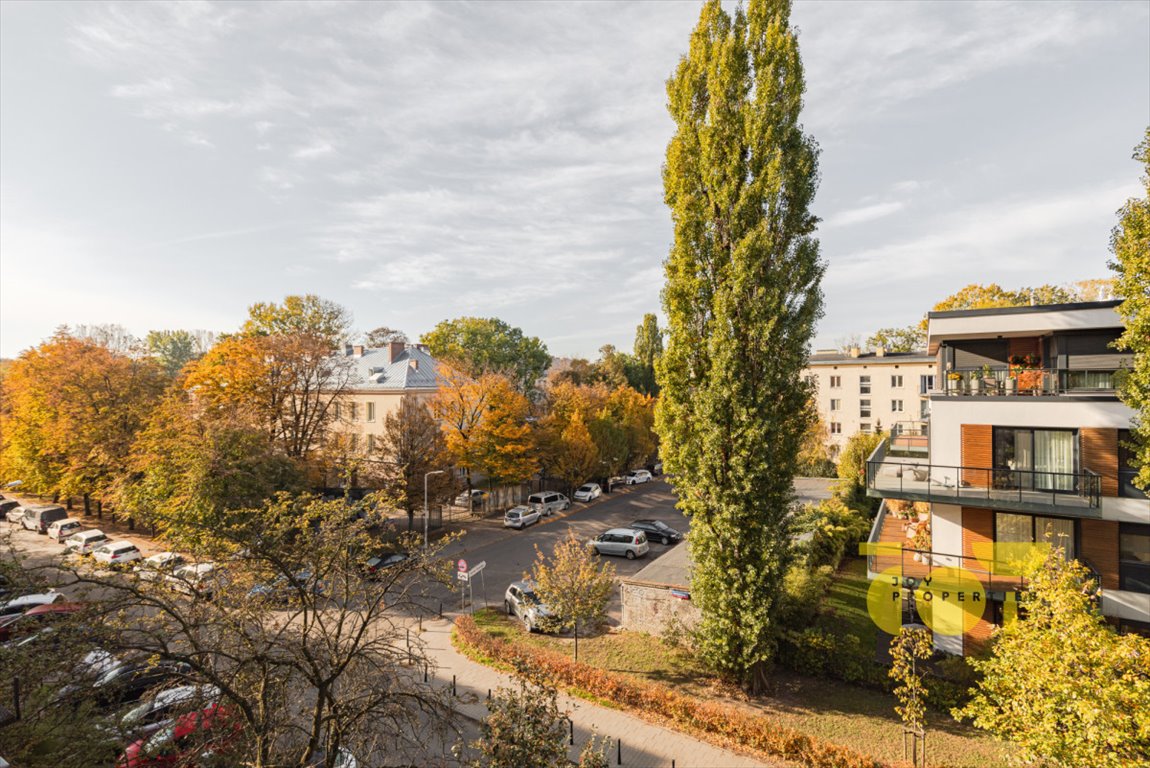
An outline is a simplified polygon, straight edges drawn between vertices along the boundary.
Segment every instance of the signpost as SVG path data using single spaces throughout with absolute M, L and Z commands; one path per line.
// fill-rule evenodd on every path
M 473 587 L 473 583 L 472 578 L 477 574 L 482 574 L 486 566 L 486 561 L 481 561 L 469 568 L 466 561 L 461 559 L 457 564 L 457 578 L 460 583 L 461 595 L 461 610 L 466 607 L 467 597 L 471 596 L 472 607 L 474 610 Z M 481 580 L 485 605 L 486 605 L 485 575 Z

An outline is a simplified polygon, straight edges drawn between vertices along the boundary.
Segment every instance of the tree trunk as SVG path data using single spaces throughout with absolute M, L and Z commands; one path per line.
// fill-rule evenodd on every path
M 91 513 L 90 495 L 86 492 L 83 496 L 83 501 L 84 515 L 88 517 Z

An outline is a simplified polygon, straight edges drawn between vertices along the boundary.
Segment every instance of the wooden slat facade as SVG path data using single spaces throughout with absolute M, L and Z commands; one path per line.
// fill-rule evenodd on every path
M 1079 432 L 1080 442 L 1081 464 L 1083 468 L 1098 473 L 1101 477 L 1101 495 L 1113 497 L 1118 496 L 1118 429 L 1082 428 Z
M 993 542 L 994 524 L 994 511 L 987 509 L 962 507 L 962 553 L 965 557 L 972 558 L 976 557 L 975 544 L 989 544 Z M 986 601 L 983 616 L 963 637 L 963 654 L 978 652 L 989 638 L 994 627 L 990 620 L 992 611 L 989 601 Z M 984 588 L 989 589 L 995 586 L 989 578 L 983 577 Z M 974 560 L 964 562 L 969 568 L 974 569 Z
M 991 425 L 962 424 L 961 429 L 961 461 L 963 466 L 972 469 L 964 469 L 962 478 L 964 482 L 976 487 L 987 487 L 992 473 L 983 470 L 990 469 L 993 465 L 993 429 Z
M 1080 540 L 1079 545 L 1079 555 L 1089 561 L 1101 576 L 1103 589 L 1119 589 L 1119 524 L 1113 521 L 1081 519 L 1079 523 Z

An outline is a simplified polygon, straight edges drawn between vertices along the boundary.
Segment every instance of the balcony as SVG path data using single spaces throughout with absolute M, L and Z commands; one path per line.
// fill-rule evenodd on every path
M 955 466 L 934 464 L 915 458 L 888 456 L 889 442 L 883 441 L 866 462 L 866 495 L 873 497 L 944 503 L 1001 510 L 1100 518 L 1101 477 L 1090 470 L 1073 473 L 1064 473 L 991 467 Z
M 948 372 L 941 380 L 944 389 L 932 393 L 950 396 L 994 397 L 1077 396 L 1116 396 L 1115 378 L 1118 370 L 1106 370 L 1006 369 L 958 368 Z

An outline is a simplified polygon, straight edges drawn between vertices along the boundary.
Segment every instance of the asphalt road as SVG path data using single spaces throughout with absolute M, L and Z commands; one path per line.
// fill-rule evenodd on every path
M 475 578 L 473 586 L 475 607 L 502 605 L 504 591 L 511 582 L 523 578 L 536 559 L 536 549 L 548 555 L 556 543 L 573 531 L 580 540 L 586 541 L 611 528 L 625 527 L 635 520 L 649 518 L 662 520 L 672 527 L 684 533 L 689 531 L 689 521 L 674 507 L 675 501 L 669 485 L 660 479 L 649 483 L 619 489 L 588 504 L 572 501 L 572 509 L 554 514 L 523 530 L 502 527 L 502 518 L 484 519 L 466 523 L 464 536 L 445 549 L 445 554 L 454 561 L 465 558 L 470 568 L 480 562 L 486 562 L 483 572 Z M 648 556 L 631 561 L 621 557 L 602 557 L 614 565 L 618 576 L 632 576 L 671 548 L 652 541 Z M 459 610 L 461 603 L 460 589 L 450 593 L 445 589 L 432 590 L 431 599 L 443 599 L 445 612 Z M 622 611 L 617 591 L 608 610 L 608 617 L 617 622 Z

